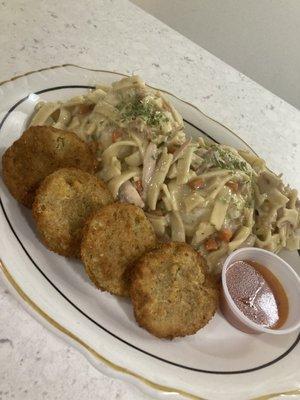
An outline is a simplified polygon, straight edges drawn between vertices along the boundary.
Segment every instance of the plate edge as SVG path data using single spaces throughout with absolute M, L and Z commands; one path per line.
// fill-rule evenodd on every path
M 0 267 L 6 279 L 26 304 L 44 319 L 53 327 L 64 335 L 69 337 L 73 341 L 77 342 L 82 348 L 88 352 L 95 358 L 106 366 L 113 369 L 117 372 L 121 374 L 127 375 L 146 385 L 152 389 L 157 390 L 163 393 L 174 394 L 174 395 L 178 394 L 192 400 L 205 400 L 205 399 L 183 391 L 157 384 L 131 371 L 112 362 L 104 357 L 67 329 L 61 325 L 41 309 L 23 290 L 14 279 L 5 266 L 2 260 L 0 258 Z M 111 73 L 120 76 L 128 77 L 130 75 L 119 72 L 85 67 L 70 63 L 52 66 L 30 71 L 0 82 L 0 86 L 26 76 L 49 70 L 67 67 L 73 67 L 90 71 Z M 250 147 L 252 152 L 257 155 L 257 153 L 238 135 L 225 125 L 207 115 L 198 107 L 165 90 L 148 85 L 150 87 L 172 96 L 195 109 L 207 118 L 223 127 L 241 140 L 248 147 Z M 300 388 L 296 388 L 288 391 L 263 395 L 258 397 L 252 398 L 252 400 L 269 400 L 279 396 L 289 396 L 300 395 Z

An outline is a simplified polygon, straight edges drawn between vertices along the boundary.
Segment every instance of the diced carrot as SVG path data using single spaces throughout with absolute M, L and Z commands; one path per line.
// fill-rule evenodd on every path
M 203 188 L 205 184 L 203 180 L 204 179 L 198 178 L 191 180 L 189 183 L 190 188 L 196 190 L 194 189 L 199 189 Z
M 216 239 L 212 238 L 210 238 L 205 241 L 205 248 L 207 251 L 211 251 L 216 250 L 219 248 L 219 244 Z
M 112 142 L 115 143 L 116 141 L 122 137 L 122 131 L 118 130 L 117 130 L 113 132 L 112 135 Z
M 81 104 L 76 107 L 78 107 L 77 109 L 77 113 L 80 114 L 85 114 L 92 111 L 92 110 L 94 106 L 95 105 L 87 104 Z
M 228 242 L 229 242 L 232 236 L 233 236 L 233 232 L 229 229 L 227 228 L 225 228 L 221 230 L 218 233 L 218 237 L 221 241 Z
M 175 153 L 176 149 L 176 147 L 174 146 L 170 146 L 168 149 L 168 153 L 173 154 Z
M 238 182 L 232 181 L 228 181 L 225 185 L 231 189 L 232 191 L 236 193 L 238 190 L 238 186 L 239 188 Z
M 143 187 L 141 179 L 139 179 L 135 181 L 135 187 L 139 194 L 141 195 L 143 191 Z

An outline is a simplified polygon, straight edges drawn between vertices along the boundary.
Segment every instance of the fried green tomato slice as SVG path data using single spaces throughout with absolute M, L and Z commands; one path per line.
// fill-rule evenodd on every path
M 213 316 L 217 308 L 219 292 L 217 287 L 206 273 L 206 267 L 204 261 L 190 245 L 184 243 L 171 242 L 162 245 L 158 248 L 149 252 L 139 259 L 132 271 L 130 294 L 134 310 L 134 314 L 139 325 L 157 337 L 170 339 L 193 334 L 206 325 Z
M 58 169 L 68 167 L 78 168 L 90 173 L 94 173 L 97 166 L 96 157 L 91 148 L 74 133 L 61 130 L 52 127 L 44 126 L 35 126 L 30 128 L 24 132 L 20 138 L 16 141 L 7 149 L 2 158 L 3 179 L 12 196 L 18 201 L 29 208 L 31 208 L 37 188 L 45 177 Z
M 88 275 L 93 283 L 100 289 L 121 296 L 128 296 L 128 288 L 129 284 L 128 280 L 130 269 L 137 259 L 156 245 L 156 237 L 152 226 L 142 210 L 138 207 L 130 204 L 120 203 L 114 203 L 103 208 L 91 217 L 85 226 L 81 248 L 81 257 Z
M 72 168 L 64 168 L 56 171 L 45 178 L 37 191 L 35 199 L 33 204 L 32 211 L 40 237 L 47 248 L 61 255 L 71 257 L 80 257 L 80 248 L 82 237 L 82 232 L 84 224 L 89 216 L 94 212 L 106 205 L 113 202 L 112 195 L 104 183 L 94 175 L 78 169 Z

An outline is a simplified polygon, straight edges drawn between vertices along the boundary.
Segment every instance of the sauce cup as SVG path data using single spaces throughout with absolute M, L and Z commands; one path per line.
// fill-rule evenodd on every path
M 298 275 L 290 265 L 275 254 L 263 249 L 255 248 L 242 248 L 235 251 L 228 256 L 223 265 L 222 276 L 221 309 L 225 317 L 233 326 L 242 331 L 248 333 L 267 333 L 276 335 L 287 334 L 300 329 L 300 279 Z M 237 306 L 230 295 L 226 282 L 226 273 L 231 264 L 237 261 L 247 261 L 245 260 L 257 262 L 268 269 L 275 275 L 282 285 L 288 298 L 289 307 L 287 319 L 283 325 L 277 329 L 270 328 L 257 324 L 244 315 Z

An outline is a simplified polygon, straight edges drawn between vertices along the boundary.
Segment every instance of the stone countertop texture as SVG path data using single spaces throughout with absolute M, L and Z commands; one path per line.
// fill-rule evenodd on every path
M 48 1 L 44 0 L 1 0 L 0 5 L 0 20 L 1 24 L 0 45 L 0 82 L 16 75 L 45 67 L 70 63 L 92 68 L 139 74 L 150 84 L 167 90 L 199 107 L 203 112 L 227 126 L 239 135 L 258 153 L 267 160 L 269 166 L 276 172 L 282 172 L 285 180 L 300 190 L 300 112 L 296 109 L 235 70 L 203 49 L 125 0 Z M 0 400 L 37 400 L 41 399 L 86 400 L 143 400 L 147 398 L 134 387 L 120 381 L 109 378 L 96 371 L 80 353 L 44 328 L 23 310 L 18 301 L 9 294 L 4 283 L 0 281 Z

